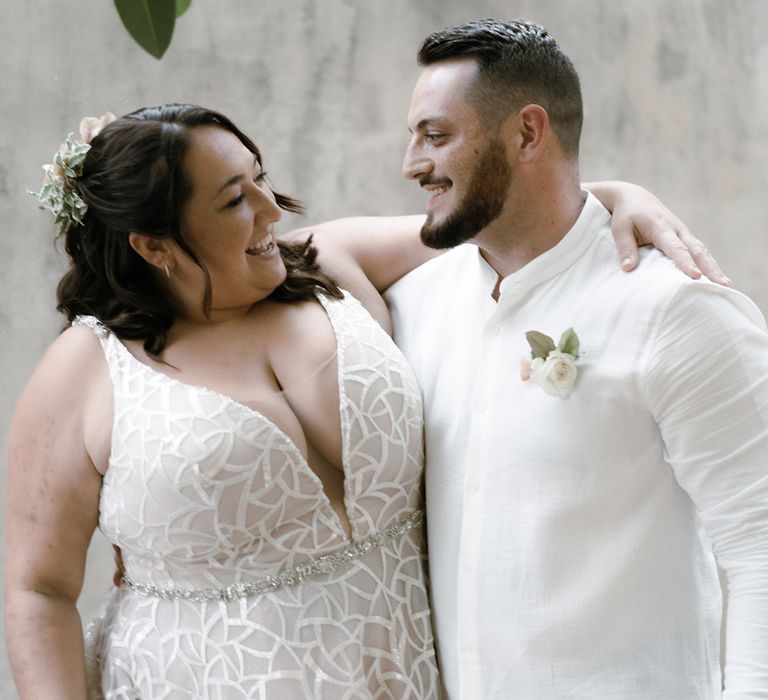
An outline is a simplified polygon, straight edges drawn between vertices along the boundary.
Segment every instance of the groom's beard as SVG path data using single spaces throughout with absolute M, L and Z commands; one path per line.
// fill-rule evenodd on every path
M 452 248 L 471 239 L 496 219 L 501 214 L 512 180 L 512 171 L 507 160 L 503 142 L 494 139 L 478 158 L 465 195 L 453 211 L 440 223 L 433 223 L 433 213 L 429 211 L 426 221 L 421 230 L 421 240 L 426 246 L 436 249 Z M 421 183 L 426 185 L 429 181 L 426 177 Z

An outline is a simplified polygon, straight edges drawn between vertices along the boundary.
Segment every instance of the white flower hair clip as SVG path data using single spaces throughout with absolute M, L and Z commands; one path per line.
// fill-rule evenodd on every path
M 532 360 L 525 358 L 521 361 L 520 372 L 523 381 L 531 380 L 549 394 L 558 397 L 565 398 L 573 391 L 578 373 L 576 361 L 579 357 L 580 341 L 573 328 L 569 328 L 561 336 L 557 346 L 551 337 L 537 331 L 530 331 L 525 334 L 531 349 Z
M 40 192 L 27 191 L 40 201 L 39 209 L 48 209 L 54 216 L 54 222 L 58 227 L 60 235 L 65 233 L 68 227 L 73 224 L 82 225 L 87 206 L 75 189 L 74 182 L 82 173 L 84 159 L 91 147 L 90 142 L 102 129 L 118 117 L 109 112 L 100 117 L 86 117 L 81 120 L 79 128 L 80 139 L 76 140 L 72 132 L 68 135 L 53 158 L 53 162 L 42 166 L 45 174 Z

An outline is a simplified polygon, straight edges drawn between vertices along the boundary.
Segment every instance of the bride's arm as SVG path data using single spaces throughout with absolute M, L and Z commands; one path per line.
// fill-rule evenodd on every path
M 399 217 L 361 217 L 340 219 L 295 230 L 286 235 L 291 240 L 302 240 L 312 233 L 319 252 L 319 262 L 323 268 L 363 302 L 367 298 L 369 304 L 376 304 L 377 292 L 382 292 L 410 270 L 442 252 L 424 247 L 418 235 L 425 218 L 420 215 Z M 693 236 L 684 224 L 650 192 L 638 186 L 622 182 L 598 182 L 584 185 L 613 213 L 612 226 L 623 269 L 630 271 L 638 264 L 638 245 L 653 245 L 666 254 L 689 276 L 697 278 L 702 272 L 714 282 L 730 284 L 703 243 Z
M 87 549 L 97 522 L 101 478 L 87 454 L 83 424 L 85 398 L 94 357 L 84 342 L 83 329 L 69 329 L 52 344 L 29 381 L 17 405 L 9 435 L 9 445 L 5 528 L 6 546 L 5 619 L 8 653 L 20 698 L 84 699 L 86 695 L 82 627 L 76 604 L 82 586 Z
M 318 262 L 322 269 L 359 300 L 387 331 L 391 332 L 388 308 L 379 294 L 401 277 L 419 265 L 442 252 L 428 248 L 421 243 L 419 233 L 425 220 L 425 215 L 394 217 L 353 217 L 334 220 L 294 230 L 283 236 L 289 241 L 304 241 L 310 234 L 318 251 Z

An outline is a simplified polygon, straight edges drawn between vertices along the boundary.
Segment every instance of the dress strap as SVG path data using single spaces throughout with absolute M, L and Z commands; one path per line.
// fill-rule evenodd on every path
M 78 315 L 71 323 L 72 326 L 76 326 L 81 325 L 89 328 L 100 338 L 105 338 L 109 336 L 111 332 L 106 325 L 105 325 L 94 316 L 86 315 Z
M 89 328 L 99 340 L 105 356 L 113 384 L 117 386 L 120 377 L 123 373 L 121 369 L 122 363 L 122 355 L 121 351 L 124 347 L 117 337 L 107 326 L 94 316 L 86 315 L 79 315 L 72 321 L 71 326 L 84 326 Z

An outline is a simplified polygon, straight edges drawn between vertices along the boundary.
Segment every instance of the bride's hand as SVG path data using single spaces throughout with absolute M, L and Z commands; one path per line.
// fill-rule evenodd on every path
M 689 277 L 698 279 L 702 273 L 712 281 L 725 286 L 730 285 L 731 281 L 721 270 L 717 262 L 703 243 L 692 234 L 685 224 L 651 193 L 642 187 L 624 182 L 589 183 L 588 189 L 612 212 L 612 230 L 619 253 L 622 267 L 625 271 L 632 271 L 639 262 L 638 247 L 648 245 L 656 247 L 666 255 Z

